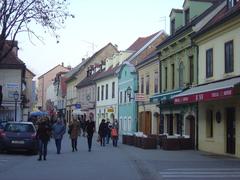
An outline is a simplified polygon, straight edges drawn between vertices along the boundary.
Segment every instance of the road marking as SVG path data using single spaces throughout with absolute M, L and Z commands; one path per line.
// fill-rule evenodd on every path
M 240 178 L 240 175 L 164 175 L 161 177 L 166 178 L 193 178 L 191 179 L 196 178 Z
M 199 178 L 227 178 L 225 179 L 234 178 L 240 178 L 240 168 L 178 168 L 174 169 L 167 169 L 164 171 L 159 172 L 162 178 L 170 178 L 174 179 L 179 178 L 192 178 L 190 179 Z
M 167 169 L 167 171 L 240 171 L 240 168 L 177 168 L 175 169 Z

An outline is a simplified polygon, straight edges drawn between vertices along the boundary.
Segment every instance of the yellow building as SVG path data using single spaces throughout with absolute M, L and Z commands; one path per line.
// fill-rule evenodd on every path
M 198 47 L 198 86 L 188 90 L 181 94 L 181 96 L 174 99 L 175 103 L 198 103 L 198 144 L 199 150 L 220 154 L 228 154 L 240 157 L 240 99 L 239 95 L 240 73 L 240 56 L 239 52 L 240 48 L 240 1 L 229 1 L 229 3 L 225 3 L 220 12 L 199 32 L 193 37 L 193 41 Z
M 138 69 L 139 85 L 139 92 L 144 94 L 145 96 L 145 101 L 141 103 L 139 103 L 138 108 L 139 116 L 138 114 L 139 124 L 139 130 L 145 133 L 150 134 L 159 134 L 159 127 L 160 119 L 159 108 L 155 105 L 158 103 L 154 102 L 151 102 L 149 98 L 155 94 L 159 93 L 159 63 L 158 56 L 156 52 L 154 52 L 140 64 L 135 67 Z

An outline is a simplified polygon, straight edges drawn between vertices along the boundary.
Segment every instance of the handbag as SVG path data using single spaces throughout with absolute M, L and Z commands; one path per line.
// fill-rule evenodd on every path
M 100 142 L 100 136 L 98 134 L 97 142 Z

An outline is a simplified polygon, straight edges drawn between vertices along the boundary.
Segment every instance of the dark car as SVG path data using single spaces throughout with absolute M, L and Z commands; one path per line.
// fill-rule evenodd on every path
M 8 122 L 5 126 L 3 131 L 0 132 L 0 143 L 2 150 L 26 150 L 32 153 L 36 154 L 38 150 L 38 142 L 36 136 L 36 130 L 32 122 Z

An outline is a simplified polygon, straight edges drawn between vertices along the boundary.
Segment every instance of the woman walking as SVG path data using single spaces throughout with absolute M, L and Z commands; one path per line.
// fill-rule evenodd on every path
M 72 123 L 69 125 L 69 129 L 72 147 L 72 152 L 79 150 L 77 148 L 77 141 L 80 131 L 80 125 L 79 121 L 75 118 L 74 118 Z
M 54 137 L 57 150 L 57 154 L 60 154 L 61 150 L 61 142 L 66 129 L 64 124 L 63 123 L 61 119 L 58 119 L 56 123 L 54 124 L 52 128 L 53 132 L 53 137 Z
M 48 142 L 50 139 L 51 134 L 51 130 L 50 127 L 49 127 L 44 119 L 41 119 L 40 123 L 39 123 L 36 136 L 38 140 L 39 144 L 39 156 L 38 160 L 41 161 L 42 159 L 42 157 L 43 155 L 43 159 L 46 160 L 47 152 L 47 148 Z
M 105 140 L 107 135 L 108 129 L 106 122 L 105 124 L 105 119 L 102 119 L 101 123 L 100 124 L 98 133 L 100 137 L 100 142 L 101 146 L 105 146 Z
M 92 142 L 93 133 L 95 132 L 95 122 L 94 122 L 92 117 L 90 116 L 89 120 L 86 122 L 86 130 L 87 134 L 88 146 L 88 151 L 91 152 Z

